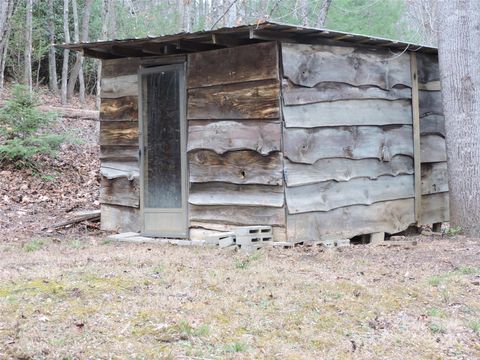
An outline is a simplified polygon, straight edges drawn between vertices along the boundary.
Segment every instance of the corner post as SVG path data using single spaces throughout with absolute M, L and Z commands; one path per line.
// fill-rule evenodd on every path
M 417 225 L 420 225 L 421 219 L 421 199 L 422 195 L 421 188 L 421 160 L 420 137 L 420 123 L 419 100 L 418 71 L 417 73 L 417 60 L 415 51 L 410 53 L 411 65 L 410 63 L 412 86 L 412 109 L 413 131 L 414 164 L 414 187 L 415 201 L 414 199 L 415 207 L 415 220 Z

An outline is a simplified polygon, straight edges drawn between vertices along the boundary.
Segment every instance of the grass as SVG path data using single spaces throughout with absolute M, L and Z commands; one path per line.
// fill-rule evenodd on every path
M 190 248 L 144 244 L 103 243 L 100 238 L 91 240 L 30 241 L 21 246 L 14 243 L 0 244 L 0 358 L 124 358 L 127 351 L 130 358 L 147 359 L 245 359 L 268 358 L 297 359 L 374 359 L 480 358 L 478 339 L 480 331 L 480 287 L 471 283 L 480 269 L 480 242 L 445 241 L 422 243 L 411 249 L 359 246 L 321 252 L 318 248 L 270 249 L 248 255 L 209 248 Z M 26 251 L 27 246 L 35 250 Z
M 34 239 L 24 244 L 24 250 L 27 252 L 32 252 L 40 250 L 45 244 L 45 241 L 38 239 Z

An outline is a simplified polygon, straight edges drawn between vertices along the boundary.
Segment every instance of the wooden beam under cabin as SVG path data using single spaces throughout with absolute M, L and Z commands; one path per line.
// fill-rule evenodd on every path
M 86 48 L 85 46 L 82 51 L 85 56 L 90 57 L 106 60 L 109 59 L 114 59 L 119 57 L 110 53 L 102 51 L 99 51 L 95 49 L 91 48 Z
M 247 38 L 239 38 L 241 37 L 225 34 L 217 33 L 213 33 L 212 36 L 212 42 L 213 44 L 222 45 L 227 47 L 231 47 L 243 45 L 247 44 L 252 42 Z
M 416 53 L 412 52 L 410 53 L 411 63 L 412 95 L 412 107 L 414 156 L 414 181 L 415 207 L 415 220 L 417 224 L 421 223 L 422 196 L 421 173 L 421 160 L 420 137 L 420 121 L 419 98 L 419 90 L 418 81 L 417 62 Z
M 133 48 L 134 47 L 123 46 L 113 45 L 111 48 L 110 52 L 114 55 L 116 55 L 122 57 L 141 57 L 145 55 L 141 49 Z

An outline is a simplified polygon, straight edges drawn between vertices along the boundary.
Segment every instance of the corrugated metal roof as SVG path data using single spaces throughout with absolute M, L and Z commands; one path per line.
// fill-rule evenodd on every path
M 59 47 L 79 51 L 83 51 L 85 55 L 91 57 L 109 59 L 127 57 L 141 57 L 157 55 L 176 54 L 208 50 L 264 41 L 275 40 L 290 42 L 313 44 L 348 45 L 381 47 L 399 51 L 411 51 L 433 53 L 437 53 L 437 48 L 429 46 L 351 33 L 273 22 L 263 22 L 257 24 L 243 25 L 234 27 L 188 33 L 183 32 L 171 35 L 155 36 L 149 36 L 145 38 L 138 38 L 120 39 L 83 43 L 76 43 L 57 45 Z

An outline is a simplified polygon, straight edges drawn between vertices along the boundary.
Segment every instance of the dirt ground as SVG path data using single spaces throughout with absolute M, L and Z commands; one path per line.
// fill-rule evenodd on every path
M 0 358 L 34 359 L 117 359 L 121 358 L 224 359 L 480 359 L 480 242 L 461 238 L 438 240 L 421 238 L 417 246 L 387 247 L 361 245 L 322 251 L 318 248 L 268 249 L 250 255 L 217 249 L 166 245 L 113 243 L 98 235 L 75 239 L 51 238 L 33 238 L 14 243 L 0 243 Z

